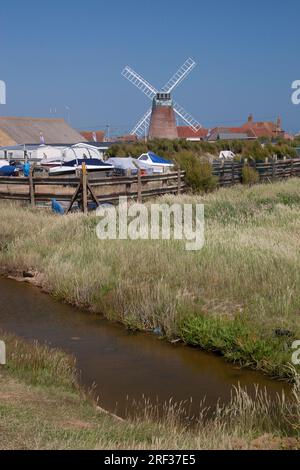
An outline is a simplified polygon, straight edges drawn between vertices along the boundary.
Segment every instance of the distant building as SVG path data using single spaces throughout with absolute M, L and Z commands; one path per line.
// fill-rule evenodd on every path
M 124 135 L 116 137 L 114 140 L 121 143 L 134 143 L 138 141 L 138 139 L 136 135 L 128 134 L 129 135 Z
M 86 131 L 82 130 L 84 131 L 79 131 L 83 138 L 89 142 L 104 142 L 105 140 L 105 131 L 100 130 L 96 131 L 90 131 L 88 130 Z
M 285 140 L 294 141 L 296 136 L 293 135 L 289 133 L 285 132 L 284 135 L 284 137 L 283 137 Z
M 108 138 L 107 140 L 105 131 L 101 130 L 95 131 L 91 131 L 87 130 L 85 131 L 79 131 L 83 138 L 86 140 L 91 143 L 95 142 L 96 143 L 110 142 L 117 143 L 133 143 L 137 141 L 138 139 L 136 135 L 131 135 L 131 134 Z
M 177 128 L 178 134 L 178 138 L 180 139 L 184 139 L 192 141 L 199 141 L 206 140 L 209 130 L 204 128 L 200 129 L 195 132 L 191 127 L 187 126 L 178 126 Z
M 0 146 L 13 146 L 21 144 L 75 144 L 83 141 L 84 140 L 81 134 L 76 131 L 62 119 L 50 119 L 23 117 L 0 117 Z
M 281 119 L 279 118 L 274 122 L 265 121 L 255 122 L 252 115 L 250 115 L 246 123 L 238 127 L 228 127 L 222 126 L 216 127 L 210 130 L 203 128 L 200 129 L 195 133 L 192 128 L 185 126 L 178 126 L 178 137 L 184 139 L 197 141 L 206 140 L 212 142 L 219 140 L 253 140 L 261 138 L 267 138 L 272 139 L 281 137 L 292 141 L 294 137 L 284 131 L 282 127 Z
M 251 130 L 248 130 L 241 127 L 231 127 L 233 128 L 225 127 L 217 127 L 211 130 L 210 130 L 207 136 L 207 140 L 211 142 L 214 142 L 218 140 L 252 140 L 256 138 Z
M 252 133 L 255 138 L 260 138 L 264 137 L 269 138 L 276 138 L 280 137 L 284 138 L 285 132 L 282 128 L 282 122 L 280 117 L 277 118 L 276 122 L 272 122 L 266 121 L 255 122 L 252 114 L 250 114 L 247 123 L 240 128 Z

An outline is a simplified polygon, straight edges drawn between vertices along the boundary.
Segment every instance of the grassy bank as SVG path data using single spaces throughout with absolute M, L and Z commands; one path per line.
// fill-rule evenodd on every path
M 58 217 L 44 211 L 23 208 L 7 203 L 0 204 L 1 227 L 0 236 L 0 264 L 5 272 L 38 271 L 38 283 L 58 298 L 102 314 L 131 328 L 151 330 L 159 326 L 170 340 L 181 339 L 189 344 L 222 353 L 228 359 L 263 370 L 271 374 L 282 377 L 290 376 L 291 343 L 300 337 L 300 255 L 299 251 L 300 207 L 299 180 L 293 179 L 282 183 L 225 189 L 203 197 L 199 196 L 163 197 L 163 202 L 204 202 L 206 210 L 206 246 L 199 252 L 186 252 L 184 243 L 171 241 L 99 241 L 96 236 L 97 218 L 93 215 L 86 217 L 80 214 Z
M 47 347 L 28 343 L 0 331 L 0 337 L 7 343 L 7 366 L 0 368 L 0 414 L 1 430 L 0 449 L 112 449 L 164 449 L 299 449 L 300 383 L 295 385 L 295 401 L 291 404 L 286 402 L 284 397 L 278 397 L 277 401 L 271 402 L 263 391 L 257 393 L 256 397 L 252 399 L 243 390 L 234 390 L 231 401 L 226 407 L 218 408 L 210 420 L 206 420 L 206 413 L 204 409 L 199 413 L 199 423 L 196 428 L 188 430 L 179 423 L 179 409 L 169 408 L 164 417 L 157 419 L 154 410 L 145 409 L 143 414 L 138 417 L 123 421 L 104 412 L 80 389 L 77 383 L 73 359 L 60 351 L 52 350 Z

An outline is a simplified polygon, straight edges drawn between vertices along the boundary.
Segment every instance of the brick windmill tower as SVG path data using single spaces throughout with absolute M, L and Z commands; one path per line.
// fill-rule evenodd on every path
M 156 95 L 153 100 L 151 119 L 150 120 L 149 132 L 148 136 L 150 140 L 156 138 L 163 138 L 174 139 L 178 138 L 178 134 L 175 114 L 173 106 L 173 102 L 171 98 L 171 94 L 161 92 Z
M 128 66 L 122 71 L 122 75 L 132 83 L 150 99 L 152 100 L 152 106 L 132 130 L 131 134 L 141 138 L 149 137 L 149 139 L 158 138 L 163 138 L 174 139 L 178 138 L 176 119 L 176 114 L 181 119 L 196 133 L 202 126 L 188 113 L 172 99 L 172 93 L 177 86 L 185 79 L 197 64 L 192 59 L 188 59 L 180 68 L 160 91 L 154 87 L 141 76 Z

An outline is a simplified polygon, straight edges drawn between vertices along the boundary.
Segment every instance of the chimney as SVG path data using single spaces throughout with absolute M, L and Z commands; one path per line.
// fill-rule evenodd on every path
M 253 121 L 253 116 L 251 113 L 248 117 L 248 123 L 251 123 L 252 125 Z
M 282 130 L 282 121 L 281 117 L 278 117 L 277 120 L 276 124 L 277 128 L 277 130 Z

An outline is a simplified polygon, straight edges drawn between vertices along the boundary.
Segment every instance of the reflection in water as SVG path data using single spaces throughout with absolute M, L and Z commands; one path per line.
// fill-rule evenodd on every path
M 96 316 L 57 302 L 52 298 L 33 287 L 0 278 L 0 328 L 30 340 L 36 339 L 42 342 L 46 342 L 51 346 L 60 348 L 75 355 L 83 384 L 90 387 L 94 384 L 102 406 L 109 410 L 124 414 L 126 406 L 134 400 L 141 401 L 143 396 L 152 402 L 161 404 L 169 401 L 171 397 L 177 402 L 192 400 L 192 411 L 196 413 L 200 403 L 206 396 L 206 405 L 215 405 L 220 397 L 225 403 L 230 397 L 232 386 L 239 383 L 253 391 L 253 383 L 267 388 L 271 394 L 281 393 L 282 389 L 289 390 L 288 385 L 273 381 L 258 373 L 248 370 L 241 370 L 214 355 L 180 345 L 173 346 L 152 336 L 130 333 L 120 326 L 112 324 Z

